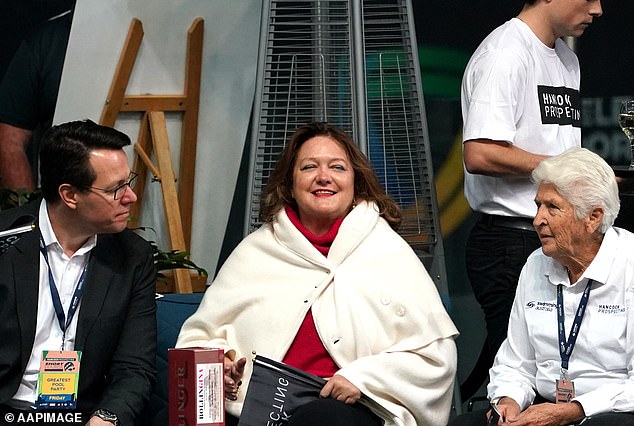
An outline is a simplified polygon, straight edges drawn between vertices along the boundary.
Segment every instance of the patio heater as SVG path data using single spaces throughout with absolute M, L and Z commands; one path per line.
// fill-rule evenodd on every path
M 263 4 L 256 88 L 251 133 L 251 149 L 245 234 L 254 230 L 261 224 L 258 220 L 260 195 L 279 155 L 294 130 L 300 125 L 312 121 L 326 121 L 348 132 L 371 161 L 381 182 L 403 211 L 403 221 L 399 233 L 410 244 L 432 276 L 444 300 L 448 300 L 443 246 L 440 233 L 414 25 L 411 0 L 315 0 L 307 1 L 265 0 Z

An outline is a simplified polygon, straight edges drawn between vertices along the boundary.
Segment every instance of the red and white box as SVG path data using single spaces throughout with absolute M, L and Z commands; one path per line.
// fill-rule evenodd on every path
M 195 347 L 191 348 L 168 349 L 168 393 L 169 426 L 225 426 L 224 371 L 224 349 Z

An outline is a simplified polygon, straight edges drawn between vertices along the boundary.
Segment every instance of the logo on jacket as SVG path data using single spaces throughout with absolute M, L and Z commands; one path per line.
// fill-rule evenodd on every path
M 532 309 L 538 311 L 542 311 L 551 312 L 556 309 L 556 304 L 551 302 L 535 301 L 531 301 L 527 302 L 525 307 L 527 310 Z
M 615 314 L 624 313 L 626 308 L 618 304 L 599 304 L 598 309 L 598 313 L 607 314 Z

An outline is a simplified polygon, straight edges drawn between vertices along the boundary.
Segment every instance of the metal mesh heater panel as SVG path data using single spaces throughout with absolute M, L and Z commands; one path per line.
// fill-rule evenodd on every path
M 262 190 L 282 149 L 292 133 L 300 125 L 312 121 L 328 121 L 353 134 L 350 39 L 350 17 L 348 0 L 314 1 L 291 1 L 277 0 L 264 5 L 260 46 L 260 60 L 256 85 L 256 106 L 254 111 L 251 174 L 246 231 L 251 232 L 259 226 L 259 201 Z
M 416 45 L 410 27 L 411 15 L 406 1 L 400 0 L 385 1 L 367 0 L 363 2 L 363 31 L 366 67 L 366 89 L 368 140 L 367 152 L 386 190 L 403 209 L 403 222 L 399 232 L 420 254 L 431 255 L 438 239 L 435 203 L 431 175 L 430 155 L 426 142 L 427 130 L 425 126 L 420 79 L 415 49 Z
M 263 7 L 258 71 L 253 118 L 252 149 L 245 233 L 251 232 L 259 226 L 259 201 L 262 190 L 282 149 L 297 126 L 312 121 L 327 121 L 350 133 L 372 162 L 385 189 L 403 209 L 404 217 L 400 232 L 421 258 L 441 289 L 446 289 L 442 243 L 439 232 L 421 84 L 410 0 L 315 0 L 309 1 L 265 0 Z

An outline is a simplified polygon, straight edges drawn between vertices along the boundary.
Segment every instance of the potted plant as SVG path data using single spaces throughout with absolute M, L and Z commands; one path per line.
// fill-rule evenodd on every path
M 154 261 L 157 271 L 157 292 L 162 293 L 164 292 L 169 293 L 174 292 L 174 283 L 172 271 L 175 269 L 186 269 L 192 272 L 192 287 L 194 292 L 200 292 L 205 290 L 206 286 L 206 280 L 208 276 L 208 272 L 203 268 L 194 263 L 190 258 L 190 253 L 186 251 L 176 250 L 161 250 L 155 241 L 150 239 L 146 238 L 153 250 Z M 134 229 L 138 232 L 150 231 L 155 232 L 153 228 L 149 227 L 139 227 Z

